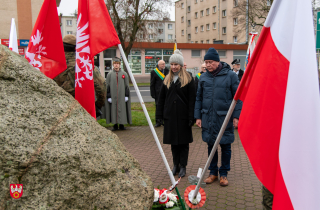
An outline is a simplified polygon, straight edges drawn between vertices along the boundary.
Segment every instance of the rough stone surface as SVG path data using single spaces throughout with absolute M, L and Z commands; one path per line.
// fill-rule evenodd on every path
M 28 64 L 26 60 L 17 54 L 0 44 L 0 209 L 99 209 L 150 209 L 153 201 L 153 185 L 150 178 L 141 169 L 140 165 L 126 149 L 115 134 L 99 125 L 81 106 L 73 97 L 57 86 L 55 82 L 48 78 Z M 16 200 L 9 195 L 9 184 L 19 183 L 23 184 L 23 197 Z

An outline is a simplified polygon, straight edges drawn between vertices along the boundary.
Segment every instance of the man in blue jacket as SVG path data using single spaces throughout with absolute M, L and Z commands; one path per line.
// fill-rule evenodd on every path
M 202 138 L 208 145 L 208 156 L 209 156 L 219 132 L 227 113 L 239 84 L 238 76 L 233 72 L 228 64 L 224 62 L 220 62 L 219 54 L 214 48 L 210 48 L 204 58 L 206 66 L 207 72 L 202 74 L 199 80 L 194 112 L 196 123 L 202 130 Z M 237 128 L 241 109 L 242 107 L 242 102 L 238 101 L 236 107 L 220 142 L 221 152 L 221 167 L 218 169 L 218 151 L 216 151 L 209 167 L 210 173 L 209 177 L 204 180 L 205 183 L 209 184 L 218 179 L 218 172 L 220 175 L 220 186 L 228 186 L 227 174 L 230 169 L 231 149 L 231 145 L 234 141 L 234 127 Z

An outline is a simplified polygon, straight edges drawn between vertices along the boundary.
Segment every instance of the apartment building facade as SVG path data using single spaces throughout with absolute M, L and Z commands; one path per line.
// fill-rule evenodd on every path
M 63 37 L 68 34 L 71 34 L 76 35 L 77 27 L 77 16 L 75 15 L 71 16 L 62 16 L 60 17 L 61 21 L 60 23 L 61 25 L 61 29 L 62 37 Z
M 141 30 L 137 35 L 137 41 L 140 42 L 166 42 L 173 43 L 175 40 L 175 21 L 170 21 L 169 19 L 165 18 L 164 17 L 163 21 L 157 21 L 151 20 L 146 22 L 145 30 Z
M 236 27 L 238 23 L 238 18 L 232 17 L 232 9 L 238 5 L 238 0 L 180 0 L 175 3 L 176 34 L 176 41 L 180 43 L 203 43 L 207 44 L 218 43 L 222 43 L 226 44 L 230 43 L 234 44 L 246 42 L 246 31 L 239 33 L 234 32 L 234 27 Z

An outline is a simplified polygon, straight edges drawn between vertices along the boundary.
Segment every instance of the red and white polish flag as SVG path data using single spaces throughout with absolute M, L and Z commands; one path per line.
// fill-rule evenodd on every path
M 272 6 L 246 71 L 235 96 L 235 100 L 239 99 L 243 101 L 243 107 L 239 122 L 239 133 L 242 143 L 257 176 L 264 186 L 274 194 L 273 210 L 288 210 L 292 209 L 311 210 L 320 209 L 319 201 L 320 197 L 320 97 L 315 47 L 311 0 L 275 0 Z
M 40 11 L 33 29 L 27 51 L 25 57 L 29 62 L 30 64 L 50 78 L 53 79 L 67 68 L 63 46 L 62 37 L 60 27 L 59 19 L 55 0 L 44 0 Z
M 13 17 L 12 19 L 10 32 L 9 41 L 9 49 L 19 54 L 18 47 L 17 33 L 16 31 L 15 20 Z
M 76 57 L 75 93 L 75 98 L 87 111 L 92 117 L 96 118 L 95 107 L 95 99 L 93 75 L 93 70 L 94 66 L 93 57 L 100 52 L 113 46 L 120 44 L 120 42 L 106 7 L 104 0 L 79 0 L 78 7 L 77 32 Z

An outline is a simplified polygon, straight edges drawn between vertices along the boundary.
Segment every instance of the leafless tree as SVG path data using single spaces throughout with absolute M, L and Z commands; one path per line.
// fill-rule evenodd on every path
M 270 9 L 273 2 L 273 0 L 235 0 L 234 3 L 234 7 L 231 13 L 232 13 L 232 18 L 237 18 L 238 22 L 237 27 L 234 27 L 234 32 L 240 37 L 245 35 L 244 31 L 248 28 L 249 32 L 252 30 L 254 24 L 255 28 L 255 31 L 259 32 L 261 31 L 268 14 Z M 315 24 L 316 22 L 316 15 L 315 11 L 319 8 L 319 0 L 312 0 L 312 5 Z M 248 19 L 248 26 L 247 23 L 247 17 Z
M 171 0 L 106 0 L 106 4 L 110 15 L 118 35 L 126 56 L 129 54 L 135 41 L 141 39 L 145 40 L 148 39 L 147 34 L 157 33 L 157 28 L 150 28 L 148 24 L 153 24 L 153 27 L 157 27 L 158 24 L 152 23 L 151 19 L 152 20 L 156 20 L 157 23 L 164 18 L 169 17 L 168 8 L 172 4 Z M 140 38 L 140 34 L 142 34 L 142 38 Z M 126 41 L 128 44 L 124 45 Z
M 240 0 L 238 1 L 234 1 L 234 7 L 231 12 L 232 14 L 232 18 L 237 18 L 237 25 L 238 26 L 234 27 L 234 31 L 239 37 L 247 35 L 243 32 L 249 29 L 249 33 L 252 29 L 254 25 L 256 31 L 260 32 L 266 19 L 271 6 L 273 2 L 273 0 Z M 247 17 L 248 19 L 248 26 L 247 23 Z

